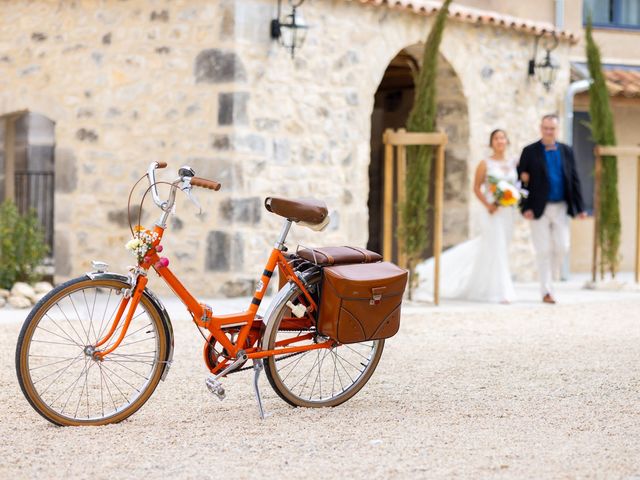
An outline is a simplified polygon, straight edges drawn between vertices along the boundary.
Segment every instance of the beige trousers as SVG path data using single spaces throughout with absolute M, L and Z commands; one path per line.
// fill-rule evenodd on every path
M 553 294 L 553 280 L 558 277 L 565 257 L 569 251 L 570 243 L 570 218 L 567 214 L 567 205 L 564 201 L 555 203 L 548 203 L 542 216 L 538 219 L 531 221 L 531 230 L 533 243 L 536 253 L 541 292 L 542 295 Z

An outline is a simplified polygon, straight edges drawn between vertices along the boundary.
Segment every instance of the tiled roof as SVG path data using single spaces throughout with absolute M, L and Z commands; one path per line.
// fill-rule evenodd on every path
M 640 97 L 640 70 L 607 68 L 604 71 L 607 88 L 610 95 L 615 96 L 636 97 Z
M 493 26 L 527 33 L 533 35 L 548 34 L 555 33 L 560 40 L 568 41 L 573 44 L 577 43 L 579 39 L 574 33 L 564 30 L 557 30 L 552 23 L 544 22 L 539 22 L 491 11 L 452 4 L 449 9 L 449 18 L 468 23 Z M 429 0 L 348 0 L 370 5 L 383 6 L 393 9 L 409 10 L 417 14 L 426 15 L 432 15 L 439 11 L 442 6 L 441 2 Z

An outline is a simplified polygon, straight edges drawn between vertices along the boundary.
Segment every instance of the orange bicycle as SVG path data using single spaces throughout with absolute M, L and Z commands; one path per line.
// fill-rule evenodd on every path
M 215 396 L 223 400 L 225 393 L 220 380 L 228 374 L 253 368 L 255 393 L 261 418 L 264 413 L 258 385 L 259 376 L 263 368 L 271 385 L 280 397 L 293 406 L 316 407 L 336 406 L 353 397 L 367 382 L 375 370 L 383 350 L 384 339 L 343 344 L 317 331 L 317 317 L 322 263 L 307 260 L 298 254 L 288 254 L 285 240 L 293 222 L 320 230 L 329 222 L 325 203 L 313 200 L 297 201 L 267 197 L 265 205 L 268 210 L 285 218 L 281 232 L 265 266 L 247 311 L 225 315 L 214 315 L 211 308 L 194 298 L 168 267 L 169 261 L 160 255 L 163 249 L 161 241 L 180 189 L 199 207 L 191 192 L 193 186 L 219 190 L 220 183 L 196 177 L 192 168 L 182 167 L 174 182 L 155 182 L 155 169 L 167 167 L 165 163 L 152 162 L 145 176 L 150 184 L 140 205 L 149 191 L 162 214 L 150 231 L 138 226 L 132 230 L 134 238 L 127 246 L 137 255 L 138 263 L 125 275 L 109 272 L 105 263 L 93 262 L 94 271 L 58 286 L 33 308 L 22 327 L 16 348 L 16 370 L 22 391 L 34 409 L 46 419 L 58 425 L 102 425 L 122 421 L 141 408 L 168 372 L 172 361 L 173 337 L 171 321 L 159 298 L 147 288 L 149 270 L 153 269 L 184 303 L 205 340 L 204 361 L 210 373 L 205 384 Z M 286 282 L 273 299 L 263 319 L 257 312 L 276 267 Z M 170 184 L 168 199 L 162 201 L 157 188 L 158 183 Z M 253 366 L 244 366 L 251 359 Z

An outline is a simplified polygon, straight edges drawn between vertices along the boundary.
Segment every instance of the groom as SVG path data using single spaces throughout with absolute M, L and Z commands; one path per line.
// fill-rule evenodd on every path
M 555 273 L 559 272 L 563 261 L 569 250 L 570 236 L 570 226 L 569 217 L 585 217 L 579 179 L 572 148 L 557 141 L 558 125 L 558 115 L 550 114 L 543 117 L 541 123 L 541 139 L 523 149 L 518 166 L 518 174 L 525 188 L 529 191 L 529 195 L 521 201 L 521 210 L 524 217 L 531 221 L 532 238 L 536 252 L 543 302 L 551 304 L 555 303 L 552 281 Z

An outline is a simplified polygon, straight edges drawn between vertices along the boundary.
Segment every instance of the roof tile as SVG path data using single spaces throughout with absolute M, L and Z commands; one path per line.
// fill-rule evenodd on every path
M 497 12 L 456 5 L 451 5 L 449 9 L 449 17 L 462 22 L 489 25 L 496 25 L 504 28 L 534 35 L 549 34 L 555 33 L 559 39 L 574 44 L 579 41 L 579 37 L 574 33 L 564 30 L 556 30 L 553 24 L 546 22 L 538 22 L 508 15 Z M 432 15 L 440 10 L 442 3 L 437 1 L 429 0 L 347 0 L 378 6 L 384 6 L 395 9 L 409 10 L 422 15 Z

